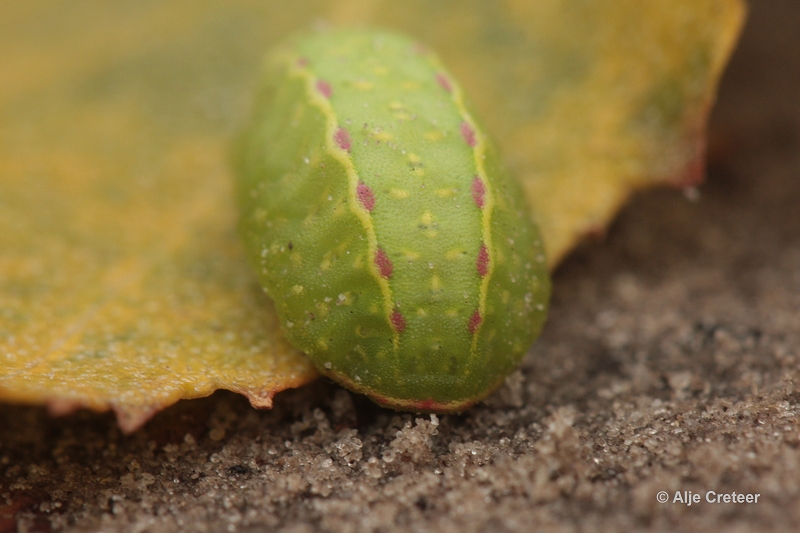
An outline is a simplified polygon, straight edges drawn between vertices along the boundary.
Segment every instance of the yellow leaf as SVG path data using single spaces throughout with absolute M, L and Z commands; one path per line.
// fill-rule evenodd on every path
M 701 171 L 703 131 L 715 86 L 742 23 L 744 9 L 740 0 L 625 0 L 576 4 L 567 0 L 486 2 L 482 0 L 391 1 L 377 0 L 272 2 L 171 0 L 139 4 L 114 0 L 67 3 L 51 0 L 17 1 L 0 3 L 0 263 L 0 400 L 48 404 L 55 413 L 81 407 L 116 410 L 123 430 L 133 431 L 155 412 L 180 399 L 207 395 L 219 388 L 241 392 L 256 406 L 269 406 L 274 392 L 306 383 L 317 375 L 310 364 L 284 341 L 271 306 L 250 274 L 236 234 L 228 155 L 230 139 L 245 119 L 260 57 L 271 43 L 326 16 L 333 23 L 370 22 L 406 31 L 436 49 L 467 90 L 514 171 L 522 179 L 544 231 L 552 265 L 586 232 L 602 229 L 631 190 L 655 182 L 691 183 Z
M 99 410 L 114 408 L 124 429 L 132 431 L 158 410 L 180 399 L 206 396 L 220 387 L 244 393 L 255 406 L 269 406 L 274 392 L 301 385 L 317 376 L 311 365 L 283 339 L 271 306 L 251 276 L 237 237 L 227 154 L 234 121 L 226 105 L 243 114 L 250 74 L 237 76 L 238 86 L 230 85 L 225 58 L 212 56 L 216 43 L 204 31 L 229 44 L 237 36 L 215 19 L 221 6 L 196 11 L 192 2 L 157 3 L 129 9 L 126 2 L 96 4 L 96 10 L 69 8 L 59 2 L 39 3 L 52 9 L 48 15 L 21 2 L 3 7 L 5 25 L 19 25 L 16 33 L 2 32 L 1 50 L 14 52 L 2 63 L 0 108 L 0 397 L 10 401 L 45 402 L 57 413 L 81 406 Z M 236 68 L 254 71 L 249 55 L 238 52 Z M 52 37 L 53 25 L 63 34 Z M 66 28 L 55 24 L 64 17 Z

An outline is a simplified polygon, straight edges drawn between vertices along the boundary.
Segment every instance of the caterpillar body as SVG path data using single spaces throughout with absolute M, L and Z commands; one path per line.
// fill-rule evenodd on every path
M 517 365 L 542 328 L 550 289 L 542 243 L 517 183 L 504 170 L 496 150 L 470 111 L 460 87 L 430 51 L 401 35 L 376 30 L 339 30 L 297 37 L 270 54 L 251 120 L 238 145 L 237 194 L 241 212 L 240 229 L 250 260 L 264 289 L 273 300 L 288 340 L 312 358 L 320 372 L 388 407 L 425 412 L 456 412 L 488 396 Z

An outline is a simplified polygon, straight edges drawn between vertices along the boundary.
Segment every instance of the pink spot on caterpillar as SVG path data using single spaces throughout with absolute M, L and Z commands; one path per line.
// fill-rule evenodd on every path
M 357 186 L 356 193 L 358 199 L 361 204 L 366 210 L 371 212 L 375 205 L 375 197 L 373 192 L 371 188 L 362 181 L 359 181 Z
M 476 147 L 477 142 L 474 129 L 465 121 L 461 123 L 460 130 L 462 136 L 467 144 L 471 147 Z
M 482 180 L 479 176 L 475 176 L 472 182 L 471 190 L 473 198 L 477 206 L 482 209 L 485 204 L 485 195 L 486 191 L 485 186 Z
M 327 81 L 323 80 L 318 80 L 316 84 L 317 89 L 324 97 L 329 98 L 332 96 L 332 87 Z
M 390 279 L 392 275 L 393 271 L 393 265 L 391 261 L 386 253 L 382 248 L 378 248 L 374 260 L 375 264 L 378 268 L 380 275 L 386 279 Z
M 349 133 L 343 128 L 339 127 L 334 135 L 334 139 L 339 148 L 346 151 L 349 151 L 351 146 L 351 141 Z
M 395 310 L 391 316 L 391 322 L 393 326 L 398 333 L 403 333 L 406 328 L 406 322 L 404 317 L 399 311 Z
M 468 323 L 468 329 L 471 334 L 475 334 L 479 327 L 482 322 L 482 318 L 479 310 L 476 310 L 471 317 Z
M 309 60 L 305 57 L 301 57 L 296 60 L 296 65 L 301 68 L 306 68 L 309 64 Z
M 488 274 L 489 260 L 490 260 L 488 250 L 483 242 L 482 244 L 476 260 L 476 264 L 477 270 L 480 276 L 484 277 Z
M 427 399 L 421 401 L 415 402 L 414 407 L 422 411 L 436 411 L 439 403 L 432 399 Z
M 450 82 L 446 76 L 441 73 L 436 73 L 436 79 L 437 83 L 446 91 L 449 93 L 452 92 L 452 86 Z

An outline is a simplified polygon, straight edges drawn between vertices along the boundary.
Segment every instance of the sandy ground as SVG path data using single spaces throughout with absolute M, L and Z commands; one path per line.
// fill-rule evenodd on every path
M 800 527 L 800 76 L 797 30 L 800 26 L 800 4 L 794 0 L 756 0 L 743 39 L 725 79 L 711 129 L 709 178 L 696 199 L 679 191 L 659 190 L 637 196 L 611 227 L 604 241 L 584 245 L 556 272 L 552 314 L 544 334 L 524 364 L 490 400 L 460 416 L 421 417 L 384 410 L 325 381 L 279 395 L 274 410 L 260 413 L 229 392 L 172 407 L 131 437 L 122 436 L 110 415 L 82 414 L 51 420 L 41 408 L 0 405 L 0 531 L 274 531 L 459 531 L 797 531 Z

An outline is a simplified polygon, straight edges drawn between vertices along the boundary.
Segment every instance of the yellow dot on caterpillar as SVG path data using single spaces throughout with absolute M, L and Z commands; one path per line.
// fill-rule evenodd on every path
M 413 153 L 409 153 L 408 156 L 409 161 L 412 163 L 418 163 L 422 160 L 421 159 L 417 154 Z
M 407 190 L 401 189 L 394 188 L 390 189 L 390 195 L 395 198 L 398 199 L 403 199 L 408 198 L 410 194 Z
M 337 217 L 342 216 L 348 211 L 344 209 L 342 204 L 345 203 L 341 200 L 337 202 L 337 204 L 332 207 L 333 216 Z
M 305 111 L 305 104 L 299 104 L 295 107 L 291 121 L 291 124 L 294 126 L 298 125 L 301 121 Z
M 439 130 L 434 130 L 424 133 L 423 137 L 426 141 L 433 142 L 437 142 L 441 140 L 444 136 L 443 132 Z
M 302 285 L 294 285 L 291 290 L 293 294 L 298 295 L 304 294 L 303 293 L 305 289 Z
M 441 291 L 442 287 L 442 283 L 440 278 L 436 275 L 434 275 L 431 279 L 430 285 L 430 289 L 435 292 Z
M 316 344 L 322 350 L 328 350 L 328 345 L 325 341 L 324 339 L 319 339 Z
M 402 87 L 404 90 L 409 91 L 416 91 L 420 89 L 421 87 L 420 83 L 416 81 L 411 80 L 409 81 L 403 82 Z
M 449 260 L 459 260 L 463 258 L 466 254 L 466 251 L 459 249 L 453 249 L 455 250 L 451 250 L 446 253 L 446 258 Z
M 434 218 L 431 212 L 429 211 L 425 211 L 420 218 L 420 224 L 424 226 L 429 226 L 434 223 Z
M 353 82 L 352 83 L 352 87 L 356 89 L 362 91 L 371 91 L 374 87 L 374 83 L 362 80 L 358 80 Z
M 440 189 L 436 191 L 437 195 L 443 198 L 449 198 L 455 196 L 456 192 L 458 191 L 454 188 L 443 188 L 445 189 Z
M 389 108 L 394 111 L 397 111 L 405 109 L 404 108 L 403 104 L 399 101 L 396 100 L 389 103 Z
M 386 142 L 390 141 L 395 137 L 391 133 L 376 130 L 370 133 L 371 138 L 379 142 Z
M 424 317 L 428 315 L 427 311 L 421 308 L 418 308 L 416 311 L 416 315 L 420 317 Z
M 404 259 L 409 262 L 412 262 L 420 259 L 421 255 L 417 252 L 410 250 L 407 250 L 403 251 L 403 259 Z
M 453 318 L 458 316 L 460 314 L 459 313 L 458 309 L 450 309 L 445 312 L 446 317 L 447 316 Z

